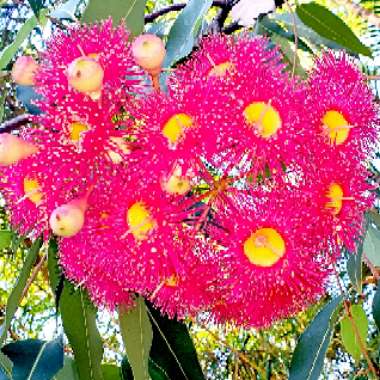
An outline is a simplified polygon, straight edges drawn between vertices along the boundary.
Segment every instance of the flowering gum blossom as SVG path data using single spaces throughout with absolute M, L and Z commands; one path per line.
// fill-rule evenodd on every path
M 165 124 L 162 130 L 163 135 L 165 136 L 170 144 L 177 144 L 183 135 L 186 128 L 190 128 L 193 124 L 192 117 L 184 113 L 179 113 L 181 114 L 176 114 L 171 117 Z
M 7 166 L 14 164 L 30 156 L 38 151 L 38 148 L 32 144 L 25 141 L 12 134 L 4 133 L 0 135 L 0 165 Z
M 136 63 L 153 76 L 158 75 L 161 71 L 162 65 L 166 54 L 166 50 L 163 41 L 158 37 L 152 34 L 145 34 L 136 38 L 132 45 L 132 53 Z
M 282 258 L 286 250 L 285 243 L 281 235 L 273 228 L 260 228 L 244 241 L 244 253 L 250 262 L 255 265 L 263 267 L 271 267 Z
M 34 58 L 30 56 L 19 56 L 13 66 L 11 75 L 14 82 L 19 85 L 28 86 L 33 86 L 35 83 L 35 75 L 38 69 L 38 65 Z
M 71 237 L 77 234 L 82 228 L 84 224 L 85 218 L 85 212 L 87 205 L 87 201 L 84 199 L 76 199 L 55 209 L 52 213 L 49 220 L 50 226 L 54 234 L 58 236 L 65 237 Z
M 85 93 L 90 95 L 99 94 L 101 91 L 104 75 L 103 69 L 96 59 L 91 57 L 79 57 L 70 63 L 67 70 L 67 74 L 69 85 L 76 90 L 82 93 Z
M 136 202 L 128 209 L 127 214 L 127 221 L 129 228 L 129 230 L 133 235 L 136 240 L 146 240 L 150 231 L 154 228 L 155 224 L 154 220 L 152 217 L 150 212 L 142 202 Z
M 267 103 L 263 102 L 253 102 L 247 106 L 244 110 L 244 116 L 248 124 L 256 127 L 258 133 L 261 137 L 265 138 L 269 138 L 275 134 L 281 127 L 282 123 L 281 118 L 278 112 L 274 107 Z
M 350 126 L 346 119 L 340 112 L 333 110 L 329 110 L 323 115 L 322 121 L 325 133 L 329 139 L 331 145 L 340 145 L 344 143 L 348 139 L 350 131 Z

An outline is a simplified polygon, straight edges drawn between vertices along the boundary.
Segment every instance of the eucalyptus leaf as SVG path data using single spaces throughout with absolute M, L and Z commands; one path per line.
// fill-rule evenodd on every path
M 115 365 L 109 364 L 103 364 L 102 367 L 102 369 L 104 380 L 124 380 L 122 376 L 121 369 Z
M 3 353 L 0 350 L 0 380 L 12 380 L 12 372 L 13 364 L 11 360 Z
M 365 312 L 362 305 L 352 305 L 350 308 L 351 317 L 346 315 L 341 321 L 341 334 L 343 345 L 348 353 L 358 362 L 362 355 L 362 351 L 361 346 L 359 340 L 359 338 L 365 349 L 368 332 L 368 320 Z
M 13 234 L 13 232 L 9 230 L 1 230 L 0 233 L 0 249 L 5 249 L 10 247 L 12 242 Z
M 368 227 L 367 233 L 363 244 L 363 252 L 367 259 L 375 266 L 380 266 L 380 256 L 379 252 L 380 248 L 380 230 L 377 229 L 370 224 Z
M 357 252 L 352 253 L 348 253 L 349 255 L 347 262 L 347 272 L 349 276 L 350 280 L 352 284 L 360 295 L 362 292 L 362 263 L 363 247 L 363 243 L 359 241 Z
M 164 63 L 164 67 L 170 67 L 179 60 L 188 55 L 192 50 L 199 36 L 201 30 L 203 19 L 212 4 L 212 0 L 190 0 L 178 16 L 169 33 L 166 46 L 167 54 Z
M 374 296 L 373 303 L 372 307 L 373 317 L 378 328 L 380 331 L 380 279 L 377 284 L 377 287 L 376 292 Z
M 119 322 L 124 344 L 128 359 L 132 369 L 135 380 L 149 380 L 149 354 L 151 347 L 153 336 L 152 327 L 147 312 L 146 306 L 143 298 L 139 296 L 136 300 L 136 306 L 131 310 L 126 310 L 121 306 L 119 310 Z
M 146 0 L 90 0 L 82 16 L 82 22 L 91 23 L 112 17 L 114 23 L 119 24 L 123 19 L 126 23 L 127 28 L 131 31 L 132 35 L 138 35 L 142 33 L 144 26 L 144 16 Z
M 36 17 L 39 18 L 40 13 L 43 8 L 44 8 L 43 4 L 43 0 L 28 0 L 28 2 L 30 5 Z
M 34 86 L 23 86 L 19 85 L 17 86 L 16 87 L 16 96 L 20 102 L 24 105 L 28 112 L 34 115 L 36 115 L 41 114 L 41 110 L 34 103 L 34 101 L 39 100 L 43 97 L 39 94 L 37 94 L 34 88 Z
M 372 54 L 370 49 L 362 43 L 349 27 L 337 16 L 325 7 L 314 2 L 297 5 L 296 10 L 297 15 L 302 21 L 305 24 L 311 28 L 321 36 L 337 43 L 353 52 L 367 56 L 371 56 Z
M 56 374 L 53 380 L 79 380 L 79 377 L 75 361 L 71 358 L 67 357 L 65 357 L 64 361 L 64 365 L 62 369 Z
M 301 336 L 295 349 L 289 371 L 289 380 L 318 380 L 322 371 L 324 360 L 331 338 L 336 319 L 337 311 L 340 307 L 343 299 L 342 295 L 332 300 L 322 308 Z
M 63 367 L 64 359 L 63 342 L 61 337 L 60 337 L 50 342 L 45 342 L 40 340 L 30 339 L 9 344 L 3 347 L 2 350 L 13 362 L 13 367 L 12 372 L 13 380 L 51 380 L 56 373 Z
M 0 332 L 0 344 L 2 344 L 6 338 L 8 329 L 9 329 L 12 319 L 17 310 L 22 298 L 23 291 L 29 278 L 32 269 L 37 260 L 38 255 L 42 242 L 39 237 L 33 244 L 28 253 L 15 285 L 8 299 L 6 309 L 5 315 L 5 319 L 1 327 Z

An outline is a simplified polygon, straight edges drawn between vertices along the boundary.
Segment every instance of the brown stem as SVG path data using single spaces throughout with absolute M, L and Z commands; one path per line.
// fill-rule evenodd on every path
M 47 252 L 40 260 L 36 266 L 35 266 L 33 271 L 27 283 L 24 288 L 23 292 L 22 293 L 21 300 L 25 297 L 30 287 L 36 278 L 38 274 L 45 262 L 47 258 Z

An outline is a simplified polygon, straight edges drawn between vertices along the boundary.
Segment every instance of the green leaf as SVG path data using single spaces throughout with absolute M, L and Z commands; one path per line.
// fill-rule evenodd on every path
M 355 53 L 362 54 L 366 56 L 371 56 L 371 50 L 361 42 L 347 25 L 337 16 L 328 9 L 314 2 L 310 2 L 296 6 L 296 13 L 303 23 L 311 28 L 320 35 L 337 43 Z
M 351 317 L 346 316 L 342 319 L 340 324 L 341 328 L 341 333 L 343 345 L 347 351 L 356 361 L 360 360 L 362 354 L 361 347 L 360 348 L 358 333 L 362 343 L 366 348 L 366 343 L 368 332 L 368 320 L 365 312 L 362 305 L 352 305 L 350 309 Z M 353 323 L 356 327 L 355 329 Z
M 0 250 L 8 248 L 11 246 L 13 236 L 13 232 L 11 231 L 5 230 L 1 230 L 0 233 Z
M 363 244 L 363 252 L 369 261 L 375 266 L 380 266 L 380 255 L 378 251 L 380 248 L 380 231 L 374 227 L 370 224 L 368 227 L 367 233 Z
M 43 8 L 43 0 L 28 0 L 29 3 L 36 17 L 38 18 L 40 14 L 40 12 Z
M 104 380 L 123 380 L 122 374 L 121 373 L 121 369 L 115 365 L 109 364 L 103 364 L 102 367 L 102 369 Z
M 144 27 L 144 16 L 146 1 L 144 0 L 90 0 L 82 16 L 82 21 L 86 23 L 91 23 L 105 19 L 111 16 L 115 24 L 119 24 L 124 19 L 127 27 L 134 36 L 141 34 Z
M 72 358 L 66 357 L 65 357 L 64 361 L 64 365 L 62 369 L 57 373 L 53 380 L 79 380 L 79 377 L 77 369 L 75 362 Z
M 362 292 L 362 261 L 363 247 L 363 243 L 359 242 L 357 252 L 351 253 L 349 251 L 349 257 L 347 261 L 347 272 L 349 276 L 350 280 L 352 284 L 360 295 Z
M 336 321 L 336 312 L 341 305 L 343 297 L 339 296 L 330 301 L 316 316 L 301 336 L 294 352 L 289 372 L 289 380 L 318 380 L 322 371 L 324 360 L 332 335 L 334 325 Z
M 212 0 L 190 0 L 178 16 L 171 29 L 168 36 L 168 40 L 166 46 L 167 54 L 164 63 L 164 67 L 169 67 L 182 58 L 188 55 L 192 50 L 201 30 L 202 22 L 203 19 L 212 4 Z
M 129 311 L 126 311 L 121 307 L 119 311 L 119 322 L 125 348 L 130 365 L 131 365 L 135 380 L 149 380 L 148 362 L 153 336 L 152 327 L 147 313 L 147 309 L 143 297 L 138 297 L 136 301 L 136 307 Z
M 103 345 L 96 323 L 96 310 L 88 298 L 84 290 L 80 289 L 75 289 L 66 279 L 63 284 L 63 289 L 59 301 L 59 309 L 61 313 L 64 330 L 74 353 L 75 360 L 78 370 L 80 380 L 103 380 L 101 365 L 103 354 Z M 61 277 L 58 263 L 57 246 L 55 242 L 51 240 L 48 259 L 48 268 L 51 285 L 55 294 Z
M 4 354 L 0 351 L 0 380 L 6 380 L 10 379 L 12 380 L 12 372 L 13 364 L 11 360 Z
M 12 374 L 14 380 L 50 380 L 63 366 L 64 360 L 64 356 L 62 336 L 50 342 L 47 342 L 31 339 L 8 344 L 2 348 L 3 353 L 7 355 L 13 362 L 13 369 Z
M 4 322 L 0 328 L 0 346 L 6 338 L 8 329 L 9 329 L 12 319 L 21 301 L 23 291 L 28 280 L 32 269 L 37 259 L 38 255 L 42 242 L 40 238 L 34 242 L 28 253 L 16 283 L 8 299 L 6 309 L 5 318 Z
M 170 319 L 163 315 L 150 304 L 148 302 L 148 312 L 152 322 L 153 332 L 154 337 L 150 355 L 151 362 L 150 365 L 150 372 L 153 379 L 157 379 L 152 375 L 152 371 L 154 371 L 167 374 L 167 379 L 179 379 L 204 380 L 204 376 L 201 368 L 193 342 L 190 336 L 186 325 L 174 319 Z
M 289 70 L 293 70 L 293 65 L 295 61 L 295 74 L 304 79 L 308 76 L 306 72 L 301 65 L 298 55 L 287 39 L 277 34 L 272 34 L 272 38 L 271 36 L 272 41 L 276 43 L 280 48 L 289 64 Z M 296 58 L 294 62 L 294 58 L 294 57 L 296 54 Z
M 374 296 L 372 309 L 374 320 L 379 330 L 380 328 L 380 279 L 377 284 L 377 288 L 376 292 Z

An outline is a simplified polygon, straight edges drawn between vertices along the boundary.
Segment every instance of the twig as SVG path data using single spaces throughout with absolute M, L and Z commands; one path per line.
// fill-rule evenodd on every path
M 24 114 L 15 117 L 7 121 L 6 121 L 0 125 L 0 133 L 7 133 L 17 129 L 22 126 L 32 121 L 31 120 L 32 115 L 28 114 Z
M 293 64 L 292 73 L 292 79 L 294 78 L 296 69 L 297 61 L 298 41 L 298 34 L 296 22 L 297 24 L 297 22 L 295 14 L 288 0 L 285 0 L 287 6 L 291 15 L 293 23 L 294 44 L 295 45 L 294 50 Z
M 178 4 L 174 4 L 163 8 L 157 11 L 152 13 L 145 16 L 145 23 L 150 23 L 154 21 L 157 18 L 168 13 L 181 10 L 188 4 L 184 3 L 180 3 Z M 221 7 L 223 8 L 227 6 L 226 1 L 220 0 L 218 1 L 213 1 L 213 2 L 212 6 L 216 6 Z
M 42 257 L 36 266 L 35 266 L 33 271 L 27 283 L 24 288 L 24 289 L 22 293 L 21 300 L 25 297 L 30 287 L 34 281 L 42 267 L 46 260 L 48 256 L 47 251 Z
M 369 75 L 366 77 L 368 81 L 375 80 L 380 80 L 380 75 Z

